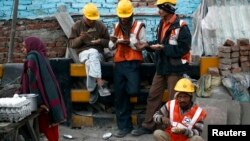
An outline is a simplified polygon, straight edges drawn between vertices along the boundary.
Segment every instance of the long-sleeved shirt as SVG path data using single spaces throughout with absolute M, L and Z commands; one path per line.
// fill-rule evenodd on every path
M 200 136 L 202 132 L 204 124 L 204 121 L 202 120 L 198 121 L 194 124 L 194 125 L 192 129 L 185 128 L 185 132 L 184 130 L 183 135 L 184 135 L 190 138 L 191 137 L 195 135 L 199 135 Z M 169 115 L 169 111 L 165 103 L 160 109 L 160 110 L 155 113 L 153 117 L 155 123 L 160 124 L 162 124 L 162 117 L 167 117 L 167 118 L 171 117 Z M 189 109 L 184 111 L 185 110 L 180 109 L 181 113 L 179 114 L 184 114 L 184 113 L 189 111 L 193 105 L 193 104 L 191 105 Z M 171 126 L 170 124 L 169 126 Z
M 95 21 L 95 23 L 93 27 L 91 27 L 85 24 L 83 20 L 79 20 L 72 26 L 71 30 L 71 34 L 69 38 L 69 47 L 76 49 L 77 53 L 79 53 L 84 50 L 91 49 L 89 48 L 94 48 L 98 50 L 98 52 L 103 54 L 104 50 L 104 48 L 106 48 L 108 47 L 109 39 L 109 35 L 107 27 L 101 22 L 99 21 Z M 95 39 L 100 39 L 101 41 L 100 45 L 92 45 L 91 42 L 93 40 L 97 40 Z M 88 34 L 89 36 L 84 39 L 81 39 L 80 35 L 82 31 Z
M 131 35 L 129 41 L 130 39 L 130 45 L 129 45 L 132 49 L 136 50 L 135 44 L 139 42 L 138 41 L 143 42 L 147 42 L 146 34 L 146 30 L 144 26 L 143 26 L 139 32 L 138 39 L 138 40 L 136 39 L 136 35 L 132 34 Z M 109 47 L 112 51 L 113 48 L 115 48 L 116 43 L 115 45 L 112 41 L 109 41 Z M 113 35 L 114 35 L 114 31 L 110 34 Z M 118 39 L 118 41 L 120 40 L 122 39 Z

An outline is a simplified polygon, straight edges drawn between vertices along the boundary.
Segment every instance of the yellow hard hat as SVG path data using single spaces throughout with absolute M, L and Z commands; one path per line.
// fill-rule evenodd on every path
M 116 12 L 118 16 L 118 17 L 122 18 L 126 18 L 130 17 L 133 13 L 133 6 L 130 0 L 120 0 L 117 7 Z
M 191 82 L 192 81 L 186 78 L 183 78 L 179 80 L 176 84 L 174 89 L 176 92 L 180 92 L 193 93 L 195 90 L 194 84 Z
M 175 5 L 176 5 L 176 0 L 156 0 L 158 1 L 154 4 L 156 5 L 160 5 L 165 3 L 169 3 Z
M 100 17 L 99 12 L 95 4 L 91 3 L 89 3 L 85 5 L 82 11 L 84 16 L 88 19 L 91 20 L 98 20 Z

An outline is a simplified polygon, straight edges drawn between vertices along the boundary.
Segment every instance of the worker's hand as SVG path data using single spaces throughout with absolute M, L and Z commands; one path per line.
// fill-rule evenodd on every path
M 183 134 L 185 130 L 184 128 L 172 127 L 171 130 L 172 133 L 177 134 Z
M 80 34 L 80 38 L 83 40 L 87 40 L 85 39 L 90 38 L 90 36 L 87 32 L 81 32 Z
M 166 117 L 162 117 L 161 119 L 163 124 L 167 126 L 170 125 L 170 119 Z
M 138 50 L 142 50 L 150 45 L 147 44 L 149 43 L 141 42 L 136 42 L 138 43 L 134 44 L 137 49 Z
M 101 43 L 101 39 L 96 39 L 98 40 L 92 40 L 91 43 L 93 45 L 100 45 Z
M 114 43 L 116 43 L 118 39 L 118 38 L 114 36 L 110 36 L 110 40 Z
M 160 50 L 164 48 L 165 47 L 161 44 L 153 44 L 155 45 L 151 45 L 150 48 L 156 50 Z

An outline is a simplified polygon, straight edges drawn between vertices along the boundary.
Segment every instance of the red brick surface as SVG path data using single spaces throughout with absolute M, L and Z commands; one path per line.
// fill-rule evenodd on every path
M 22 43 L 24 38 L 28 36 L 37 36 L 41 38 L 44 42 L 47 47 L 49 57 L 52 58 L 64 57 L 67 44 L 67 39 L 56 19 L 46 20 L 37 19 L 35 20 L 18 20 L 15 34 L 14 43 L 13 62 L 16 63 L 22 62 L 24 59 L 25 55 L 21 53 L 21 49 Z M 9 44 L 10 40 L 11 26 L 11 21 L 4 21 L 0 26 L 0 31 L 1 29 L 0 36 L 0 64 L 8 62 L 7 61 Z M 50 36 L 50 33 L 56 34 L 57 36 L 53 38 L 47 36 L 48 33 Z M 147 2 L 149 1 L 144 1 Z

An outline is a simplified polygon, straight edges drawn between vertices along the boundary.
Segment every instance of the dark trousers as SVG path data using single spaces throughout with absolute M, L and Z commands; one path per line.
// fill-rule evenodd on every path
M 147 100 L 146 113 L 144 123 L 143 121 L 142 126 L 148 129 L 154 130 L 154 129 L 156 125 L 153 120 L 153 116 L 158 109 L 162 106 L 162 100 L 163 94 L 166 88 L 167 88 L 169 94 L 169 98 L 171 101 L 174 97 L 175 92 L 174 89 L 176 83 L 181 77 L 182 76 L 172 75 L 163 75 L 165 76 L 155 74 L 149 94 Z
M 121 130 L 126 129 L 132 129 L 131 115 L 132 111 L 132 105 L 130 102 L 130 96 L 139 94 L 138 93 L 140 88 L 140 80 L 139 69 L 140 63 L 137 61 L 125 61 L 127 62 L 123 62 L 115 63 L 114 72 L 115 93 L 115 101 L 116 115 L 118 128 Z

